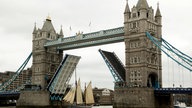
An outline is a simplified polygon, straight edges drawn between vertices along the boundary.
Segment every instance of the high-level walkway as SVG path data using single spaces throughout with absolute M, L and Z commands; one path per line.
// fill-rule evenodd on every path
M 44 46 L 45 47 L 57 47 L 57 49 L 61 50 L 65 50 L 81 48 L 94 46 L 108 44 L 112 43 L 123 42 L 124 40 L 124 27 L 120 27 L 111 29 L 106 30 L 102 30 L 97 32 L 95 32 L 84 34 L 78 34 L 77 36 L 73 36 L 64 38 L 60 38 L 56 40 L 52 40 L 47 42 Z

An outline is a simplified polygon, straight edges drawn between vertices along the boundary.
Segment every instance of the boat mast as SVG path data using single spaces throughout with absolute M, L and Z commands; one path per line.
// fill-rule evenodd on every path
M 75 69 L 75 88 L 76 88 L 74 100 L 76 106 L 77 104 L 77 96 L 76 98 L 77 94 L 77 79 L 76 66 Z
M 86 102 L 86 82 L 85 82 L 84 95 L 84 99 L 85 105 L 87 105 Z
M 77 88 L 77 78 L 76 67 L 75 68 L 75 85 Z

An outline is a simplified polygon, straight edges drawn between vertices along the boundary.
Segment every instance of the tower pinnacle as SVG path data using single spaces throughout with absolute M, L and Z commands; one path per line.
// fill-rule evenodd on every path
M 131 12 L 130 11 L 129 5 L 128 4 L 128 0 L 126 0 L 126 6 L 124 14 L 127 13 Z
M 161 13 L 159 7 L 159 1 L 157 4 L 156 16 L 155 14 L 156 17 L 161 17 Z
M 61 24 L 60 34 L 59 35 L 63 37 L 64 36 L 63 33 L 62 26 Z
M 42 31 L 50 32 L 53 31 L 55 32 L 55 30 L 52 24 L 50 16 L 48 15 L 45 22 L 44 23 L 42 29 Z
M 37 32 L 36 23 L 35 21 L 34 26 L 33 34 L 35 34 Z
M 49 14 L 48 15 L 46 19 L 46 20 L 51 21 L 51 18 Z
M 139 9 L 148 9 L 149 7 L 149 6 L 146 0 L 139 0 L 136 6 L 138 10 Z

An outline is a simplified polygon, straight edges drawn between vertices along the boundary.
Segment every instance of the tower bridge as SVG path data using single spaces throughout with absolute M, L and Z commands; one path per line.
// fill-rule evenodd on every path
M 138 0 L 137 4 L 131 10 L 127 1 L 124 14 L 124 27 L 113 28 L 85 34 L 77 34 L 79 35 L 64 38 L 62 29 L 57 34 L 52 24 L 50 17 L 47 18 L 40 30 L 35 25 L 33 32 L 33 44 L 32 57 L 33 55 L 32 69 L 31 85 L 29 90 L 21 91 L 20 97 L 17 103 L 17 107 L 30 106 L 46 107 L 50 105 L 52 100 L 59 100 L 61 101 L 65 93 L 67 85 L 81 57 L 73 55 L 67 55 L 63 59 L 63 51 L 74 49 L 94 46 L 112 43 L 123 42 L 125 43 L 125 66 L 123 66 L 121 62 L 114 53 L 101 50 L 99 50 L 111 72 L 115 80 L 114 108 L 168 108 L 173 105 L 172 94 L 177 93 L 184 93 L 191 94 L 191 88 L 176 89 L 170 88 L 162 88 L 162 51 L 161 46 L 163 46 L 162 41 L 162 18 L 160 10 L 158 5 L 155 14 L 153 8 L 148 5 L 147 0 Z M 191 71 L 191 58 L 182 53 L 166 42 L 166 46 L 164 47 L 171 51 L 184 61 L 188 65 L 182 64 L 183 67 Z M 8 82 L 0 86 L 0 90 L 5 90 L 18 76 L 21 71 L 18 71 Z M 24 62 L 24 65 L 28 62 Z M 165 94 L 167 95 L 160 95 Z

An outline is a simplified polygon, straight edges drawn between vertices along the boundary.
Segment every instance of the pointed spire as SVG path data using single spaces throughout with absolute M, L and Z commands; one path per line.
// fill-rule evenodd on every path
M 35 21 L 34 27 L 33 34 L 37 33 L 36 23 Z
M 49 14 L 48 15 L 46 19 L 46 21 L 51 21 L 51 18 Z
M 129 5 L 128 4 L 128 0 L 126 0 L 126 6 L 124 14 L 127 13 L 131 12 L 130 11 Z
M 49 16 L 46 18 L 46 22 L 45 20 L 44 24 L 42 28 L 42 31 L 50 32 L 51 31 L 55 31 L 55 30 L 52 24 L 51 19 Z
M 157 4 L 156 16 L 155 14 L 156 17 L 161 17 L 161 13 L 159 7 L 159 1 Z
M 60 36 L 64 36 L 63 33 L 62 26 L 61 24 L 60 35 Z
M 149 6 L 146 0 L 139 0 L 136 6 L 136 8 L 141 9 L 148 9 L 149 7 Z

